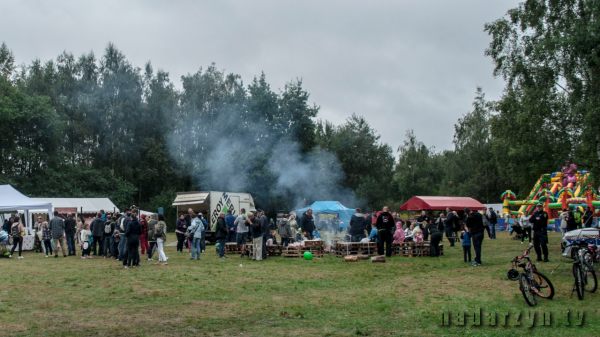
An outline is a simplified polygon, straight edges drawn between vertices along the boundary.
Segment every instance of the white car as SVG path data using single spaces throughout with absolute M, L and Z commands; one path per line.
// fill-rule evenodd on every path
M 563 252 L 563 256 L 565 256 L 564 251 L 565 247 L 570 243 L 577 241 L 581 241 L 585 240 L 586 242 L 600 246 L 600 228 L 585 228 L 583 229 L 578 229 L 566 232 L 561 243 L 561 247 Z

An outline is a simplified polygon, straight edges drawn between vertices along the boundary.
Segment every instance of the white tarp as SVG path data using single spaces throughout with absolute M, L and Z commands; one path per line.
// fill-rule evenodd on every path
M 498 211 L 501 216 L 503 216 L 503 204 L 500 203 L 496 204 L 484 204 L 485 208 L 486 206 L 486 212 L 489 207 L 492 207 L 494 211 Z
M 120 213 L 120 211 L 112 202 L 109 198 L 36 198 L 36 200 L 47 202 L 51 203 L 55 208 L 76 208 L 78 213 L 96 213 L 103 209 L 107 213 L 111 213 L 115 211 Z M 37 213 L 44 212 L 46 210 L 41 210 Z
M 50 214 L 53 206 L 51 202 L 43 201 L 27 197 L 9 185 L 0 185 L 0 213 L 7 213 L 19 211 L 26 211 L 26 224 L 28 224 L 28 215 L 29 211 L 42 209 Z
M 139 217 L 142 217 L 140 216 L 144 214 L 148 217 L 152 215 L 153 213 L 148 211 L 140 210 L 139 211 Z

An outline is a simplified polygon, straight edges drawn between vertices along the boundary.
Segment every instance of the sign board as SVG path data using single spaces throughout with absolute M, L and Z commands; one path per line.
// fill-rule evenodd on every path
M 62 208 L 56 207 L 55 210 L 56 211 L 61 214 L 71 213 L 75 214 L 78 211 L 76 207 L 70 208 L 71 207 L 66 207 Z

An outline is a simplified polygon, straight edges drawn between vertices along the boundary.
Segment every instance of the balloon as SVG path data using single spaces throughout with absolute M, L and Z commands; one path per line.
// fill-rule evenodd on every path
M 216 246 L 215 244 L 216 249 L 219 249 L 220 245 L 220 243 L 216 243 Z
M 304 252 L 303 255 L 304 259 L 309 260 L 311 260 L 313 258 L 313 254 L 310 252 Z

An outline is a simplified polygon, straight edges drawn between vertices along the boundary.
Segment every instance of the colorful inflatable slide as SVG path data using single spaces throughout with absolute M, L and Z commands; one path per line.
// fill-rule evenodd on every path
M 589 173 L 586 171 L 577 171 L 577 166 L 572 163 L 567 163 L 563 168 L 562 172 L 557 172 L 550 174 L 543 174 L 537 181 L 526 200 L 516 200 L 516 196 L 512 191 L 508 190 L 502 194 L 501 198 L 503 201 L 503 213 L 518 217 L 522 214 L 532 215 L 536 204 L 543 203 L 545 211 L 549 214 L 551 224 L 555 223 L 553 219 L 557 218 L 563 209 L 581 207 L 582 212 L 587 205 L 597 214 L 600 203 L 597 190 L 586 182 Z M 518 207 L 518 210 L 510 210 L 511 207 Z

